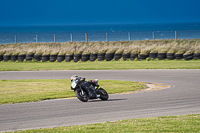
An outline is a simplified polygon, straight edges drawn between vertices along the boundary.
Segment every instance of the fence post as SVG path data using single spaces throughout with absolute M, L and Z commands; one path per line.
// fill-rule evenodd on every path
M 38 43 L 38 35 L 36 33 L 36 43 Z
M 177 40 L 177 31 L 175 31 L 175 40 Z
M 73 38 L 72 33 L 70 34 L 71 38 L 71 42 L 73 42 Z
M 108 42 L 108 33 L 106 33 L 106 42 Z
M 130 32 L 128 32 L 129 41 L 131 41 Z
M 56 35 L 54 33 L 54 43 L 56 43 Z
M 85 38 L 86 42 L 88 42 L 87 33 L 85 33 Z
M 153 36 L 153 40 L 155 40 L 155 36 L 154 32 L 152 32 Z
M 15 44 L 17 44 L 17 36 L 15 34 Z

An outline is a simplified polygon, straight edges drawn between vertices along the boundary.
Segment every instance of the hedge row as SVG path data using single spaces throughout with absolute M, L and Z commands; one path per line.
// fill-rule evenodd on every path
M 53 62 L 57 61 L 58 62 L 66 61 L 67 62 L 71 62 L 72 60 L 75 62 L 77 62 L 81 60 L 83 62 L 90 61 L 88 60 L 93 61 L 97 60 L 100 61 L 104 61 L 102 60 L 110 61 L 114 59 L 116 61 L 122 58 L 125 61 L 129 59 L 132 60 L 138 59 L 139 60 L 146 60 L 146 58 L 148 58 L 152 60 L 158 58 L 158 60 L 168 59 L 169 60 L 174 60 L 174 59 L 178 60 L 182 59 L 189 60 L 196 59 L 194 60 L 200 59 L 200 53 L 194 53 L 185 55 L 185 54 L 164 53 L 158 53 L 140 54 L 132 54 L 128 53 L 124 54 L 110 53 L 100 53 L 96 54 L 82 54 L 64 55 L 33 55 L 35 54 L 27 55 L 0 55 L 0 61 L 5 61 L 3 62 L 11 61 L 15 62 L 16 61 L 21 62 L 25 60 L 28 61 L 32 61 L 32 60 L 36 62 L 40 61 L 44 62 L 48 61 Z

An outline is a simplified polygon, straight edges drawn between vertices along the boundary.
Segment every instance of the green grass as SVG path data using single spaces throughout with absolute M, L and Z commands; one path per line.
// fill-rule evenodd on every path
M 30 80 L 0 80 L 0 104 L 23 103 L 21 102 L 31 102 L 44 100 L 51 99 L 63 98 L 74 97 L 75 95 L 74 91 L 73 90 L 72 91 L 70 86 L 72 82 L 68 79 L 32 79 Z M 103 88 L 110 94 L 123 92 L 140 90 L 141 89 L 146 87 L 144 84 L 128 81 L 105 80 L 104 80 L 99 80 L 99 85 Z
M 56 132 L 63 133 L 91 133 L 121 133 L 144 132 L 151 132 L 155 133 L 160 132 L 182 132 L 180 133 L 187 132 L 200 132 L 200 114 L 190 114 L 190 115 L 170 116 L 166 116 L 151 118 L 142 118 L 136 119 L 122 120 L 114 122 L 109 122 L 93 124 L 63 127 L 44 129 L 27 130 L 23 131 L 17 131 L 15 132 L 28 133 L 38 133 L 45 132 L 52 133 Z
M 200 60 L 192 60 L 188 61 L 182 60 L 157 60 L 145 61 L 147 60 L 141 61 L 124 61 L 120 60 L 122 61 L 106 61 L 98 62 L 100 61 L 90 62 L 91 61 L 85 62 L 76 62 L 78 63 L 70 62 L 64 62 L 60 63 L 56 62 L 0 62 L 0 71 L 31 71 L 50 70 L 99 70 L 126 69 L 200 69 Z

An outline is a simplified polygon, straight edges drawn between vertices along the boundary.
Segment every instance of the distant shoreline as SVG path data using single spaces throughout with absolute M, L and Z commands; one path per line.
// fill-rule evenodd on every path
M 16 25 L 0 25 L 0 28 L 5 27 L 35 27 L 40 26 L 38 27 L 43 26 L 41 27 L 46 26 L 91 26 L 106 25 L 141 25 L 148 24 L 152 25 L 151 24 L 153 25 L 162 24 L 160 25 L 165 24 L 200 24 L 200 22 L 165 22 L 157 23 L 153 22 L 155 23 L 77 23 L 61 24 L 32 24 Z

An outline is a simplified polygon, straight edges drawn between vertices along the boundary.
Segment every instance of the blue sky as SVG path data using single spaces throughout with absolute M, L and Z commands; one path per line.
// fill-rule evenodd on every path
M 200 22 L 200 10 L 199 6 L 200 4 L 200 0 L 0 0 L 0 26 L 4 26 L 8 25 L 12 26 L 17 25 L 45 25 L 68 24 L 94 24 L 117 23 L 162 23 L 185 22 Z

